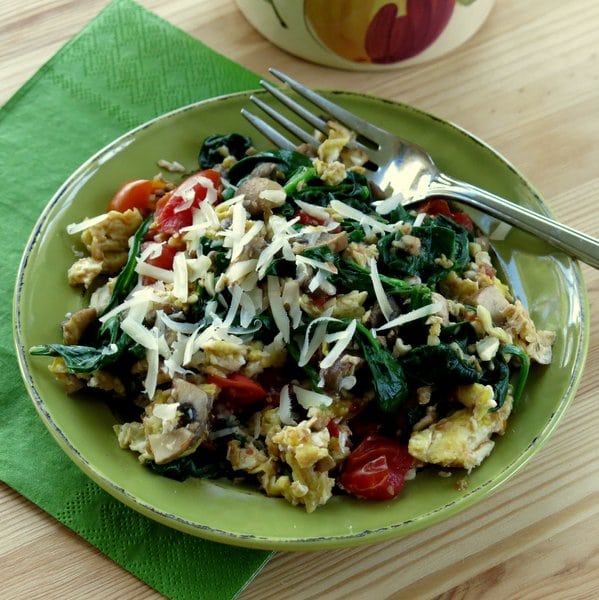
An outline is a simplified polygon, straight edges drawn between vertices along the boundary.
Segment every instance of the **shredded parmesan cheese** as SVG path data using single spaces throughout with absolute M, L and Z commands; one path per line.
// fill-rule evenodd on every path
M 85 218 L 82 222 L 78 223 L 74 223 L 67 225 L 66 231 L 70 235 L 83 231 L 91 227 L 99 224 L 106 220 L 109 216 L 109 212 L 100 215 L 92 218 Z
M 327 326 L 328 322 L 340 322 L 340 320 L 335 318 L 329 317 L 333 310 L 332 307 L 326 310 L 324 315 L 313 320 L 307 327 L 298 362 L 299 367 L 305 366 L 321 344 L 325 339 Z M 317 326 L 311 341 L 310 339 L 310 331 L 315 324 Z
M 375 231 L 385 233 L 396 231 L 396 226 L 392 224 L 382 222 L 361 212 L 338 200 L 332 200 L 330 206 L 333 210 L 343 217 L 357 221 L 362 225 L 367 225 Z
M 375 331 L 380 331 L 385 330 L 431 315 L 436 314 L 442 311 L 444 307 L 443 303 L 436 302 L 430 304 L 411 311 L 407 313 L 400 315 L 394 319 L 379 327 Z
M 375 258 L 370 258 L 370 275 L 376 297 L 382 312 L 388 322 L 393 312 L 393 310 L 385 292 L 378 272 L 377 263 Z
M 289 385 L 284 385 L 280 391 L 279 400 L 278 415 L 280 420 L 282 424 L 287 425 L 295 425 L 296 423 L 293 417 L 291 407 L 291 399 L 289 393 Z
M 269 303 L 274 320 L 285 341 L 288 342 L 290 338 L 290 323 L 289 318 L 285 309 L 281 295 L 281 291 L 278 277 L 271 275 L 267 277 L 267 291 Z
M 336 340 L 336 342 L 327 355 L 320 363 L 320 368 L 325 369 L 329 368 L 334 364 L 351 342 L 357 326 L 355 318 L 352 320 L 346 329 L 332 336 L 327 336 L 327 341 L 331 341 Z
M 403 204 L 404 198 L 403 193 L 399 192 L 385 199 L 373 202 L 376 212 L 381 215 L 385 215 L 391 212 L 401 205 Z
M 187 264 L 184 252 L 177 252 L 173 260 L 173 296 L 182 302 L 186 302 L 188 297 L 188 277 Z
M 319 407 L 323 406 L 327 407 L 332 404 L 332 399 L 330 396 L 307 390 L 294 384 L 293 389 L 298 402 L 306 410 L 313 407 Z

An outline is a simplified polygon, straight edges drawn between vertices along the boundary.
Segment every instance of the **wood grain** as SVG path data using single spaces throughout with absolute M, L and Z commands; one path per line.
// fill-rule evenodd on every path
M 141 0 L 142 4 L 223 54 L 263 75 L 272 64 L 313 86 L 361 91 L 415 105 L 458 124 L 489 142 L 535 184 L 559 220 L 599 237 L 599 62 L 599 3 L 589 0 L 569 3 L 557 0 L 499 0 L 487 22 L 474 38 L 445 58 L 417 67 L 383 73 L 361 74 L 334 70 L 304 62 L 270 45 L 246 23 L 232 0 Z M 561 424 L 545 446 L 525 468 L 485 502 L 409 538 L 356 549 L 303 554 L 279 553 L 240 596 L 241 600 L 294 599 L 426 599 L 453 600 L 522 598 L 555 600 L 599 598 L 599 468 L 599 430 L 595 425 L 599 383 L 598 313 L 599 279 L 598 272 L 584 266 L 592 319 L 588 362 L 576 397 Z M 0 483 L 0 575 L 3 598 L 108 598 L 151 599 L 159 595 L 9 488 Z M 31 75 L 106 5 L 106 0 L 3 0 L 0 10 L 0 103 L 4 103 Z

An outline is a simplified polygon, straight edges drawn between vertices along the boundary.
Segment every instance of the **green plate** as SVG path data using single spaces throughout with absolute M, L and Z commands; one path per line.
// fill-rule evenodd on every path
M 126 180 L 152 177 L 158 170 L 157 159 L 177 160 L 187 166 L 196 165 L 199 144 L 209 134 L 235 132 L 252 135 L 258 147 L 270 147 L 238 113 L 249 105 L 248 94 L 237 94 L 195 104 L 160 117 L 119 138 L 80 167 L 52 199 L 37 223 L 24 253 L 17 281 L 14 310 L 15 336 L 22 373 L 32 400 L 44 423 L 70 458 L 95 482 L 118 499 L 151 518 L 182 531 L 221 542 L 257 548 L 298 550 L 350 546 L 406 535 L 436 523 L 486 498 L 526 463 L 553 431 L 575 393 L 587 352 L 589 320 L 588 303 L 579 267 L 570 259 L 541 242 L 515 230 L 495 246 L 498 262 L 518 298 L 528 307 L 539 328 L 557 330 L 553 364 L 534 368 L 524 396 L 490 458 L 468 476 L 468 489 L 457 492 L 455 485 L 463 473 L 445 479 L 432 470 L 409 482 L 398 500 L 372 504 L 339 495 L 311 515 L 281 499 L 267 498 L 254 489 L 240 488 L 226 481 L 190 480 L 180 483 L 153 474 L 139 464 L 134 453 L 119 449 L 112 427 L 116 419 L 104 404 L 87 395 L 68 396 L 48 371 L 48 358 L 28 356 L 31 345 L 61 341 L 59 324 L 66 313 L 85 305 L 81 293 L 67 286 L 66 271 L 74 259 L 72 238 L 66 234 L 66 225 L 103 212 L 116 189 Z M 512 166 L 481 141 L 453 125 L 411 107 L 362 95 L 340 92 L 328 94 L 335 101 L 379 125 L 422 145 L 429 150 L 441 169 L 540 212 L 548 212 L 535 190 Z

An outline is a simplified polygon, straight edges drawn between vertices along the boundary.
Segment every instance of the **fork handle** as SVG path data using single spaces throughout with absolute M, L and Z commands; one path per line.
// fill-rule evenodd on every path
M 595 268 L 599 268 L 599 240 L 591 237 L 570 227 L 475 186 L 452 178 L 444 174 L 438 174 L 436 178 L 432 181 L 426 195 L 430 196 L 443 195 L 463 203 L 530 233 L 545 241 L 574 258 L 582 261 Z

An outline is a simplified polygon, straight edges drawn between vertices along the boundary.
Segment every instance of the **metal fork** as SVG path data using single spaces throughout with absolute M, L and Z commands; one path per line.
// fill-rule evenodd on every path
M 272 74 L 333 119 L 353 131 L 362 139 L 371 141 L 373 148 L 359 141 L 353 142 L 353 147 L 365 151 L 373 165 L 373 169 L 368 175 L 371 180 L 384 190 L 390 185 L 394 194 L 400 193 L 403 197 L 402 204 L 408 206 L 434 196 L 443 196 L 456 200 L 534 235 L 571 256 L 599 269 L 599 241 L 572 228 L 473 185 L 453 178 L 439 170 L 429 154 L 422 148 L 366 121 L 302 85 L 287 75 L 275 69 L 268 69 Z M 263 80 L 261 84 L 268 92 L 315 129 L 327 134 L 329 128 L 325 119 L 313 113 L 270 83 Z M 250 99 L 276 122 L 302 142 L 319 145 L 318 140 L 312 135 L 257 97 L 252 95 Z M 279 148 L 292 150 L 297 148 L 297 144 L 291 141 L 268 123 L 243 108 L 242 113 L 262 134 Z

